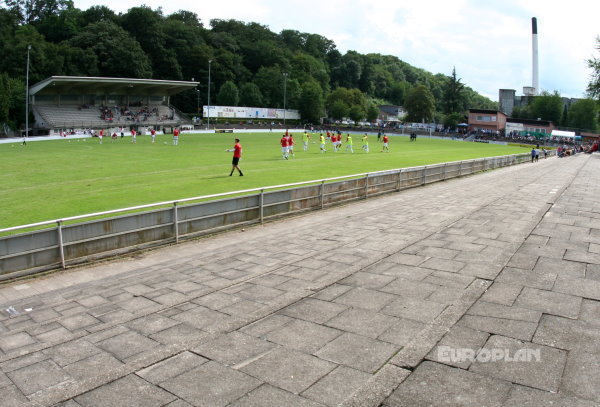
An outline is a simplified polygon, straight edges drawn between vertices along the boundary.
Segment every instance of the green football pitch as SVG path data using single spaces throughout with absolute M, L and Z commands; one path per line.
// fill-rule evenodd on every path
M 517 147 L 434 139 L 420 136 L 415 143 L 403 136 L 390 136 L 390 153 L 382 153 L 376 136 L 369 136 L 370 154 L 361 150 L 361 134 L 354 134 L 354 154 L 345 151 L 345 144 L 340 152 L 334 153 L 329 142 L 325 154 L 319 153 L 318 134 L 314 135 L 307 152 L 302 151 L 301 133 L 295 133 L 295 157 L 286 160 L 282 159 L 279 142 L 281 133 L 268 133 L 182 134 L 178 146 L 173 146 L 171 135 L 157 135 L 156 143 L 152 144 L 149 136 L 138 136 L 136 145 L 128 137 L 114 141 L 105 137 L 102 145 L 98 139 L 67 139 L 29 142 L 25 147 L 20 143 L 0 144 L 0 169 L 2 176 L 2 192 L 0 196 L 0 228 L 13 226 L 126 207 L 238 190 L 390 169 L 477 158 L 528 152 L 528 150 Z M 232 153 L 224 151 L 233 147 L 235 137 L 240 138 L 244 150 L 240 166 L 245 176 L 229 176 Z

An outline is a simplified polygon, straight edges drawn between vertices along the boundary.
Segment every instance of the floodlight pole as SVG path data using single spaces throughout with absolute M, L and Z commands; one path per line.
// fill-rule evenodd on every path
M 208 81 L 208 89 L 207 118 L 207 130 L 211 129 L 210 128 L 210 101 L 211 81 L 211 66 L 212 60 L 209 60 Z
M 283 73 L 284 79 L 284 105 L 283 103 L 284 111 L 284 119 L 283 123 L 284 125 L 284 129 L 286 126 L 286 85 L 288 74 L 289 73 L 285 72 Z
M 29 107 L 29 89 L 28 85 L 29 81 L 29 69 L 30 53 L 31 45 L 27 45 L 27 57 L 26 78 L 26 102 L 25 123 L 25 138 L 28 138 L 28 133 L 29 125 L 28 121 Z

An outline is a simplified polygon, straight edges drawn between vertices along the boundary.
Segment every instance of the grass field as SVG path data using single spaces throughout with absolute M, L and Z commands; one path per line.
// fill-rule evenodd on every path
M 309 152 L 302 151 L 301 133 L 296 134 L 296 157 L 289 160 L 283 160 L 280 153 L 279 139 L 282 135 L 276 132 L 247 134 L 185 134 L 180 137 L 179 146 L 172 145 L 170 136 L 158 135 L 156 144 L 151 144 L 149 136 L 139 136 L 136 145 L 127 137 L 113 142 L 106 138 L 101 146 L 97 139 L 38 141 L 23 146 L 19 143 L 0 145 L 0 170 L 2 174 L 2 191 L 0 198 L 0 228 L 125 207 L 243 189 L 381 170 L 476 158 L 529 152 L 522 148 L 479 143 L 473 143 L 423 138 L 411 143 L 406 136 L 390 136 L 390 153 L 380 153 L 381 145 L 371 135 L 369 155 L 361 151 L 360 135 L 354 135 L 354 154 L 342 152 L 332 153 L 330 143 L 326 154 L 319 154 L 319 145 L 311 143 Z M 240 164 L 245 176 L 228 177 L 232 154 L 223 150 L 232 148 L 234 136 L 240 138 L 243 149 L 243 157 Z

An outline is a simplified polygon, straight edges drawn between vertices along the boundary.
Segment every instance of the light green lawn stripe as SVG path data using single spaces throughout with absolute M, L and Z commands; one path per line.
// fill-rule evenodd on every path
M 269 133 L 239 134 L 183 135 L 179 147 L 172 146 L 170 136 L 159 136 L 156 145 L 151 145 L 149 136 L 139 136 L 137 145 L 132 144 L 128 138 L 112 143 L 106 139 L 101 146 L 96 139 L 89 139 L 85 142 L 62 140 L 33 142 L 24 147 L 19 145 L 0 144 L 0 170 L 2 174 L 0 201 L 0 228 L 89 213 L 188 197 L 360 173 L 524 152 L 523 148 L 422 138 L 410 144 L 407 137 L 391 137 L 391 153 L 378 153 L 381 147 L 374 136 L 370 137 L 371 154 L 364 154 L 357 145 L 353 154 L 343 152 L 333 153 L 328 143 L 328 153 L 320 155 L 317 144 L 311 144 L 308 153 L 302 151 L 301 135 L 297 133 L 296 157 L 286 161 L 281 158 L 279 140 L 281 133 Z M 240 163 L 246 177 L 227 177 L 230 168 L 231 154 L 223 150 L 232 147 L 234 137 L 240 137 L 245 152 Z

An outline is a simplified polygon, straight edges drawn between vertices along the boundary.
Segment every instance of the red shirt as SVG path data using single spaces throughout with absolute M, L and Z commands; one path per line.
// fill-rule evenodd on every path
M 131 131 L 131 135 L 134 136 L 136 135 L 136 131 L 132 129 Z
M 288 145 L 288 141 L 287 137 L 283 136 L 280 141 L 282 147 L 287 147 Z
M 294 145 L 294 141 L 292 136 L 290 136 L 292 135 L 288 136 L 288 144 L 289 146 L 293 146 Z
M 234 152 L 233 157 L 236 158 L 241 158 L 242 151 L 242 147 L 240 143 L 236 143 L 234 146 Z
M 156 133 L 154 129 L 151 130 L 151 135 L 155 135 L 155 133 Z
M 388 137 L 387 136 L 383 136 L 383 142 L 386 143 L 388 142 Z
M 179 135 L 179 131 L 178 129 L 174 129 L 173 134 L 174 137 L 178 137 Z

